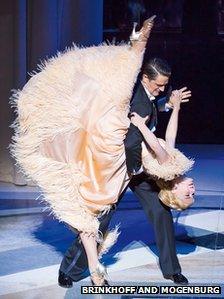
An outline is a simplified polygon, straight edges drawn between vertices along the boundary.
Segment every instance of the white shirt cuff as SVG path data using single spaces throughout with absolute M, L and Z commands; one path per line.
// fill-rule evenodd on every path
M 165 112 L 168 112 L 171 108 L 172 110 L 172 106 L 170 104 L 166 103 L 165 106 Z
M 138 171 L 133 170 L 135 171 L 132 172 L 132 175 L 137 175 L 142 173 L 143 171 L 143 167 L 142 165 Z

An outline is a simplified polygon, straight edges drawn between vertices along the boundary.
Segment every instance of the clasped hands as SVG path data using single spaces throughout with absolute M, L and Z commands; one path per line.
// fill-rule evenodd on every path
M 167 103 L 171 108 L 174 108 L 176 106 L 180 106 L 181 103 L 189 102 L 189 98 L 191 97 L 191 91 L 186 88 L 188 87 L 184 87 L 178 90 L 173 90 L 171 94 Z
M 167 103 L 172 109 L 177 108 L 179 108 L 181 103 L 189 102 L 189 98 L 191 97 L 191 91 L 186 88 L 188 87 L 184 87 L 178 90 L 173 90 L 169 99 Z M 135 112 L 133 112 L 130 114 L 131 118 L 131 123 L 137 127 L 144 125 L 149 118 L 149 116 L 143 117 L 142 117 Z

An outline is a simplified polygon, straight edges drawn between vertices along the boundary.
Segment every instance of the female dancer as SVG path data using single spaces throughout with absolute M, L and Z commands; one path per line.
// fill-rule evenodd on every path
M 192 179 L 181 175 L 181 169 L 190 169 L 194 162 L 188 159 L 177 150 L 175 150 L 175 143 L 177 134 L 179 110 L 180 110 L 181 96 L 180 92 L 174 90 L 173 103 L 173 109 L 166 130 L 165 141 L 156 137 L 148 128 L 145 123 L 146 119 L 141 117 L 135 111 L 131 115 L 131 122 L 138 127 L 144 138 L 142 154 L 142 160 L 144 171 L 154 177 L 161 190 L 159 194 L 160 200 L 169 207 L 179 210 L 185 209 L 194 203 L 193 196 L 195 191 L 195 187 Z
M 87 255 L 89 268 L 93 284 L 105 285 L 105 269 L 98 261 L 97 242 L 101 242 L 100 237 L 98 215 L 106 213 L 117 200 L 119 195 L 129 182 L 130 178 L 126 170 L 124 145 L 123 141 L 127 132 L 130 122 L 127 116 L 129 111 L 129 102 L 134 84 L 141 66 L 144 50 L 153 25 L 153 19 L 145 21 L 141 30 L 137 33 L 133 32 L 132 45 L 109 46 L 105 45 L 83 49 L 73 48 L 57 57 L 51 59 L 40 66 L 41 72 L 35 73 L 23 89 L 15 94 L 12 99 L 17 110 L 18 116 L 14 124 L 16 133 L 13 138 L 12 153 L 26 175 L 37 183 L 41 187 L 45 199 L 56 217 L 78 231 Z M 106 251 L 108 246 L 100 246 Z M 115 240 L 112 238 L 108 248 Z M 114 233 L 107 235 L 114 237 Z

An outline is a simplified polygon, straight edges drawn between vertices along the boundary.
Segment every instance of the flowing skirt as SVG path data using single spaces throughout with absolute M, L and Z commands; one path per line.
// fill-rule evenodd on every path
M 12 100 L 18 116 L 14 124 L 15 133 L 11 147 L 11 151 L 22 171 L 40 186 L 45 200 L 48 204 L 52 212 L 59 220 L 63 221 L 79 231 L 97 234 L 99 227 L 98 215 L 108 211 L 117 200 L 129 181 L 125 164 L 125 154 L 123 142 L 130 123 L 128 118 L 129 104 L 133 89 L 142 61 L 142 54 L 137 54 L 127 45 L 114 46 L 110 45 L 97 46 L 83 49 L 73 48 L 47 61 L 39 66 L 40 72 L 34 73 L 32 77 L 22 90 L 15 93 Z

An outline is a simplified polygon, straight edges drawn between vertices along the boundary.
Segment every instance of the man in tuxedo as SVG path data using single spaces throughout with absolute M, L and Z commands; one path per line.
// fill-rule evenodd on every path
M 159 253 L 159 262 L 164 278 L 170 279 L 179 284 L 188 284 L 187 278 L 181 274 L 181 268 L 176 253 L 174 232 L 172 215 L 170 209 L 161 202 L 158 197 L 159 189 L 153 180 L 143 173 L 141 162 L 141 144 L 143 137 L 138 128 L 131 124 L 128 131 L 124 142 L 125 146 L 127 170 L 134 175 L 129 184 L 129 187 L 138 198 L 149 220 L 153 226 L 155 233 L 156 242 Z M 136 112 L 143 117 L 149 116 L 147 124 L 150 130 L 155 131 L 157 120 L 157 110 L 164 111 L 172 107 L 172 100 L 175 94 L 169 96 L 161 99 L 154 103 L 155 98 L 162 92 L 163 92 L 171 74 L 171 70 L 166 61 L 158 58 L 153 58 L 146 64 L 134 89 L 130 112 Z M 58 282 L 61 287 L 71 287 L 74 281 L 79 281 L 84 277 L 84 273 L 87 268 L 87 258 L 83 246 L 78 237 L 69 248 L 65 254 L 60 267 Z M 100 230 L 105 233 L 116 207 L 116 205 L 109 213 L 102 216 L 100 220 Z M 186 88 L 180 89 L 182 97 L 182 101 L 187 101 L 191 94 Z M 125 192 L 119 198 L 117 205 L 119 203 Z

